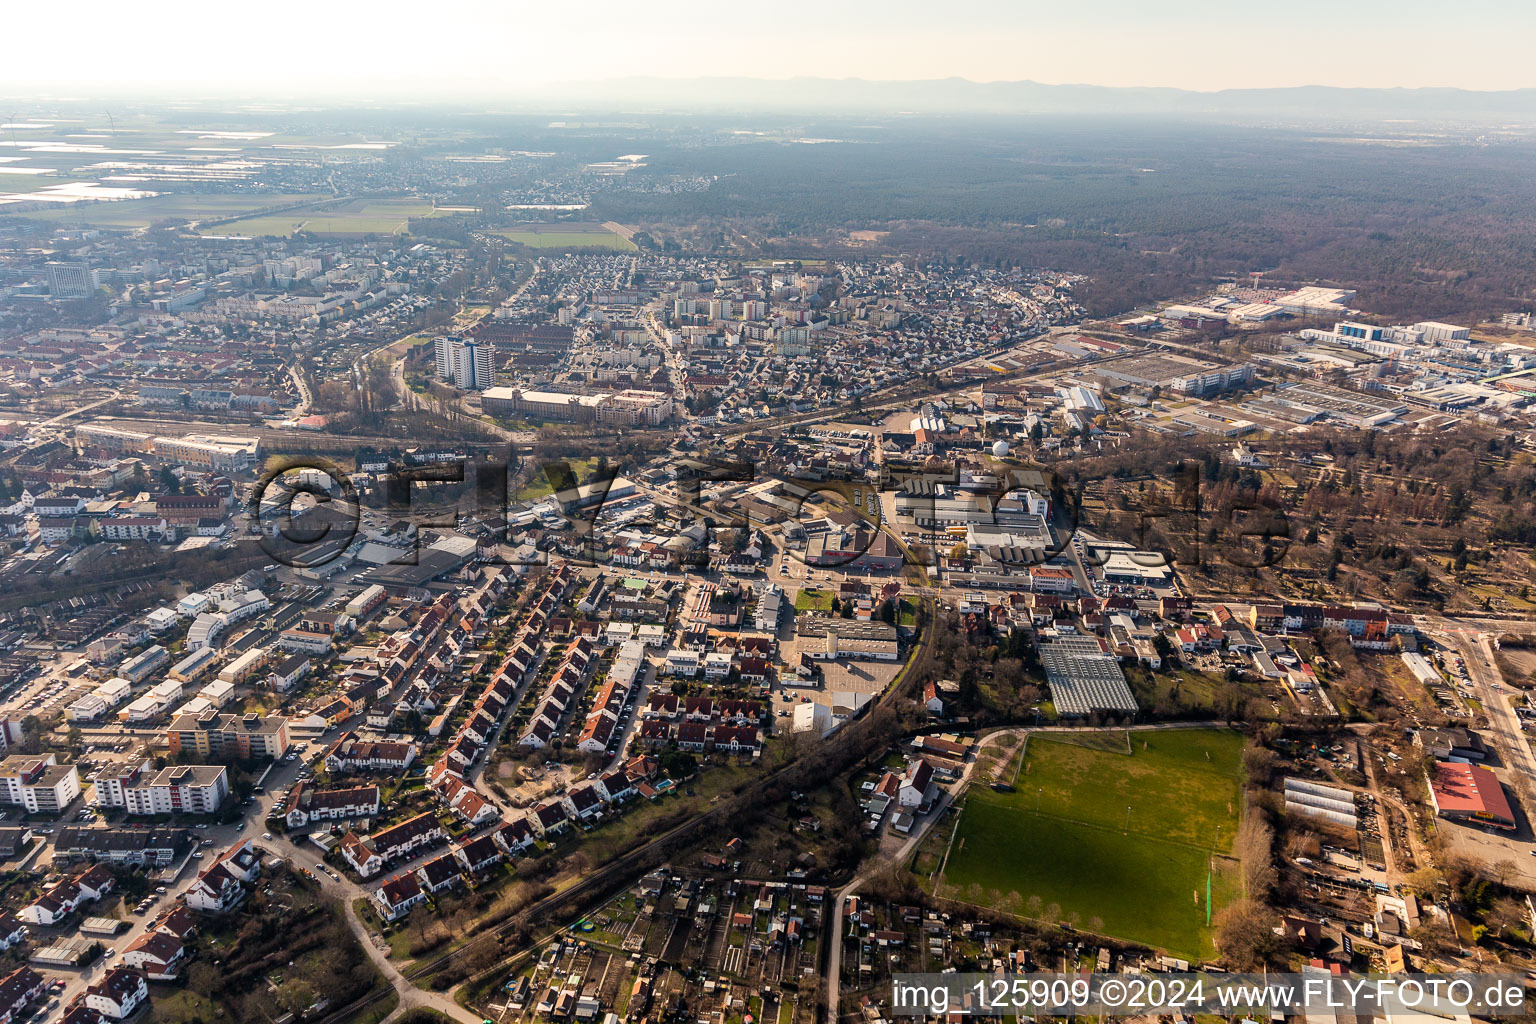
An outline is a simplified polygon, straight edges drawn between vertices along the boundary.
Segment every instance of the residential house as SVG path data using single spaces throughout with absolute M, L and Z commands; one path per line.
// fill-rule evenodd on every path
M 427 895 L 414 874 L 406 873 L 386 881 L 372 896 L 373 901 L 384 920 L 391 922 L 397 921 L 407 915 L 413 907 L 426 901 Z
M 152 980 L 163 981 L 176 979 L 187 954 L 185 945 L 181 939 L 161 932 L 151 930 L 144 933 L 123 952 L 122 961 L 127 966 L 141 970 Z
M 144 974 L 134 969 L 132 964 L 126 966 L 112 966 L 99 981 L 87 987 L 84 998 L 85 1005 L 110 1020 L 125 1020 L 149 1002 L 149 994 Z

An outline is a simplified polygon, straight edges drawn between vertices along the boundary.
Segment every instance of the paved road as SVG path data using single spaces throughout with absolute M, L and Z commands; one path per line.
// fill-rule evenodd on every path
M 1515 628 L 1524 631 L 1533 630 L 1533 624 L 1517 620 L 1468 620 L 1448 618 L 1417 617 L 1421 629 L 1444 640 L 1456 649 L 1462 658 L 1475 693 L 1483 706 L 1498 748 L 1529 814 L 1536 811 L 1536 762 L 1518 716 L 1514 712 L 1509 700 L 1509 692 L 1496 665 L 1491 641 L 1495 633 Z
M 279 762 L 268 778 L 265 794 L 258 797 L 243 819 L 231 824 L 191 830 L 197 841 L 212 840 L 212 845 L 198 848 L 205 856 L 191 859 L 174 880 L 164 882 L 167 893 L 154 895 L 154 904 L 142 915 L 129 915 L 129 929 L 106 942 L 110 949 L 124 950 L 146 932 L 151 921 L 175 903 L 175 898 L 213 856 L 246 839 L 250 839 L 260 846 L 273 850 L 274 845 L 262 839 L 266 815 L 272 804 L 291 784 L 301 767 L 301 762 Z M 59 1011 L 96 979 L 99 974 L 119 961 L 114 958 L 99 961 L 82 969 L 43 969 L 42 973 L 48 978 L 61 977 L 67 982 L 57 1006 Z M 38 930 L 41 935 L 72 935 L 77 925 L 72 924 L 61 930 Z M 55 834 L 67 823 L 61 822 L 53 827 Z
M 831 902 L 831 926 L 829 959 L 825 986 L 828 1024 L 838 1024 L 845 907 L 847 899 L 873 876 L 893 864 L 902 864 L 968 785 L 983 747 L 1008 733 L 1001 731 L 988 735 L 979 741 L 971 761 L 967 763 L 961 780 L 943 794 L 933 809 L 897 849 L 888 854 L 883 851 L 864 865 L 861 873 L 835 894 Z
M 256 795 L 244 818 L 235 823 L 193 830 L 197 840 L 212 839 L 212 846 L 200 848 L 205 857 L 192 859 L 174 881 L 166 882 L 167 893 L 155 896 L 155 904 L 145 914 L 131 917 L 129 929 L 108 942 L 112 949 L 124 950 L 144 933 L 152 920 L 174 903 L 176 894 L 189 883 L 213 855 L 241 841 L 250 840 L 268 853 L 287 858 L 294 867 L 310 869 L 319 882 L 323 892 L 340 900 L 348 924 L 363 949 L 399 995 L 399 1006 L 388 1020 L 414 1007 L 432 1008 L 466 1024 L 479 1024 L 480 1020 L 445 995 L 417 988 L 391 963 L 388 947 L 380 948 L 353 908 L 354 900 L 367 896 L 371 890 L 344 877 L 333 880 L 320 860 L 320 851 L 300 835 L 291 840 L 286 835 L 265 833 L 267 816 L 275 802 L 289 791 L 304 762 L 278 762 L 265 781 L 263 794 Z M 117 961 L 114 957 L 75 971 L 44 969 L 45 977 L 63 977 L 67 983 L 56 1006 L 61 1010 L 102 972 Z M 442 852 L 437 848 L 415 860 L 395 866 L 389 874 L 414 869 L 419 863 Z
M 66 420 L 99 407 L 116 401 L 123 397 L 123 391 L 118 391 L 106 397 L 86 405 L 66 411 L 39 423 L 37 427 L 45 427 L 57 425 Z
M 295 420 L 308 415 L 313 405 L 313 397 L 297 362 L 289 367 L 289 375 L 299 393 L 300 403 L 292 415 Z
M 339 882 L 322 873 L 324 865 L 316 874 L 323 891 L 341 900 L 347 922 L 359 944 L 395 991 L 399 1000 L 397 1007 L 384 1021 L 394 1020 L 410 1009 L 425 1008 L 435 1010 L 465 1024 L 480 1024 L 481 1018 L 460 1006 L 445 995 L 416 987 L 403 975 L 390 958 L 388 947 L 375 942 L 373 934 L 358 916 L 353 905 L 357 898 L 366 894 L 366 890 L 343 877 Z M 275 844 L 284 848 L 295 861 L 313 869 L 316 865 L 314 856 L 300 858 L 294 845 L 283 841 Z M 436 857 L 442 850 L 434 850 L 431 855 Z

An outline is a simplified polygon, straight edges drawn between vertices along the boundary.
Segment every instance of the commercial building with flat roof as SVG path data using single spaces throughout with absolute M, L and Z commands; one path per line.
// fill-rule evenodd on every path
M 193 433 L 178 437 L 157 436 L 154 440 L 155 455 L 163 460 L 223 472 L 237 472 L 255 464 L 259 457 L 260 441 L 259 437 L 241 437 Z
M 636 426 L 655 426 L 670 420 L 675 412 L 675 403 L 667 392 L 631 389 L 611 393 L 587 394 L 517 389 L 509 387 L 492 387 L 484 391 L 481 397 L 482 409 L 488 414 L 513 418 L 569 422 L 597 422 Z

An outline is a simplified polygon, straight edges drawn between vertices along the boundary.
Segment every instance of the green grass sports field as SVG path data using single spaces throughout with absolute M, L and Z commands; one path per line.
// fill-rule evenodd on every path
M 1087 743 L 1057 740 L 1039 732 L 1031 737 L 1013 793 L 1000 793 L 981 785 L 971 786 L 942 880 L 958 898 L 989 903 L 1016 893 L 1026 902 L 1023 914 L 1044 917 L 1054 904 L 1062 921 L 1193 958 L 1211 953 L 1205 898 L 1208 865 L 1215 864 L 1211 890 L 1216 911 L 1237 894 L 1237 864 L 1227 859 L 1241 808 L 1240 760 L 1243 738 L 1232 730 L 1191 730 L 1131 732 L 1127 755 L 1124 731 Z

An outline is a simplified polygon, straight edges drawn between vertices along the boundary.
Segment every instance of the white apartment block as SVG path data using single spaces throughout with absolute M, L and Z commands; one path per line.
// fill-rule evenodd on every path
M 119 780 L 112 780 L 117 786 L 107 791 L 119 800 L 129 815 L 210 814 L 216 812 L 230 793 L 227 770 L 222 766 L 191 766 L 179 765 L 165 767 L 152 777 L 141 776 L 125 785 Z M 114 806 L 105 802 L 109 798 L 97 780 L 97 806 Z
M 437 376 L 446 381 L 452 381 L 456 387 L 466 390 L 485 390 L 494 384 L 494 348 L 489 342 L 462 336 L 447 335 L 436 338 L 436 354 Z
M 53 813 L 63 809 L 81 793 L 78 770 L 72 765 L 58 766 L 54 753 L 43 755 L 10 755 L 0 762 L 0 802 L 23 807 L 30 813 Z

